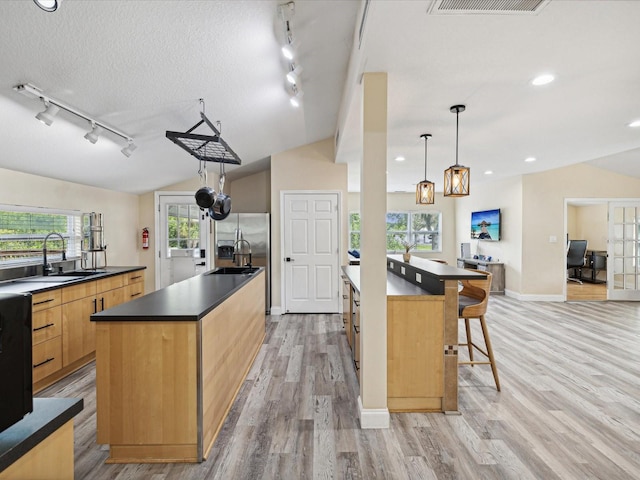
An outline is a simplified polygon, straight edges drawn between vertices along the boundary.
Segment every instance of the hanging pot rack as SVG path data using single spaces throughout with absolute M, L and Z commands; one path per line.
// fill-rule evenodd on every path
M 241 165 L 241 160 L 237 155 L 221 137 L 220 132 L 210 121 L 203 111 L 199 113 L 202 119 L 191 128 L 185 132 L 166 131 L 166 137 L 180 147 L 199 160 L 206 162 L 214 162 Z M 207 135 L 191 133 L 204 123 L 213 131 L 214 135 Z

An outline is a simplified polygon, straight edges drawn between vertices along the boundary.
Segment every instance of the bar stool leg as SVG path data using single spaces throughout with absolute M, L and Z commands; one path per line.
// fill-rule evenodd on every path
M 497 390 L 500 391 L 500 386 L 498 374 L 490 339 L 484 316 L 483 314 L 479 317 L 482 329 L 488 356 L 496 385 Z
M 468 318 L 465 318 L 465 324 L 467 343 L 466 345 L 468 346 L 469 358 L 470 362 L 474 362 L 473 353 L 473 347 L 471 333 L 470 323 Z M 473 367 L 473 363 L 471 363 L 472 368 Z

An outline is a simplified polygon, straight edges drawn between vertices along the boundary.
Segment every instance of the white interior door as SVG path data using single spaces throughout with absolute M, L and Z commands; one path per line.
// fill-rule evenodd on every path
M 209 249 L 210 237 L 210 220 L 198 206 L 195 202 L 193 192 L 177 193 L 158 195 L 157 209 L 158 215 L 158 235 L 157 244 L 159 249 L 156 259 L 156 285 L 161 288 L 206 271 L 210 268 L 210 253 Z
M 613 300 L 640 300 L 640 202 L 610 202 L 609 207 L 609 238 L 607 268 L 607 277 L 608 299 Z
M 338 193 L 283 193 L 282 233 L 283 245 L 284 307 L 286 313 L 338 313 L 340 308 L 339 283 L 339 200 Z

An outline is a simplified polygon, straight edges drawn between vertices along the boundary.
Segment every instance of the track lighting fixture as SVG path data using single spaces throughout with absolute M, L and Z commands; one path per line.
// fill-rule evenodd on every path
M 286 75 L 287 81 L 291 84 L 295 85 L 299 84 L 299 81 L 300 75 L 302 71 L 302 67 L 300 66 L 296 66 Z
M 93 144 L 95 144 L 103 130 L 102 128 L 92 123 L 92 129 L 88 133 L 84 135 L 85 140 L 86 139 Z
M 54 119 L 53 117 L 59 112 L 59 108 L 55 105 L 45 101 L 46 109 L 36 115 L 36 118 L 44 124 L 49 126 L 53 123 Z
M 60 6 L 62 0 L 34 0 L 34 3 L 43 10 L 44 10 L 48 12 L 53 12 L 57 10 Z
M 105 130 L 127 141 L 127 146 L 120 151 L 128 157 L 136 147 L 133 143 L 133 139 L 128 135 L 114 128 L 92 118 L 86 114 L 69 105 L 61 101 L 44 94 L 41 89 L 29 83 L 18 85 L 14 87 L 15 91 L 31 98 L 39 98 L 46 105 L 46 109 L 36 115 L 36 118 L 47 125 L 51 125 L 56 114 L 61 110 L 63 110 L 85 120 L 91 124 L 91 131 L 83 136 L 94 145 L 97 141 L 99 137 Z M 59 6 L 60 0 L 57 3 Z
M 127 143 L 129 144 L 120 151 L 127 157 L 130 157 L 132 153 L 137 147 L 131 140 Z
M 298 89 L 294 87 L 294 88 L 290 97 L 290 102 L 293 107 L 298 108 L 301 104 L 304 93 L 300 90 Z

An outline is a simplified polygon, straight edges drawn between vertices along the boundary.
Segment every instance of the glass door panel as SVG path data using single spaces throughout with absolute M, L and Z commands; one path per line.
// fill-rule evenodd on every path
M 610 202 L 609 207 L 609 242 L 608 253 L 609 259 L 608 263 L 609 267 L 607 272 L 608 298 L 612 300 L 640 300 L 640 203 L 632 202 Z

